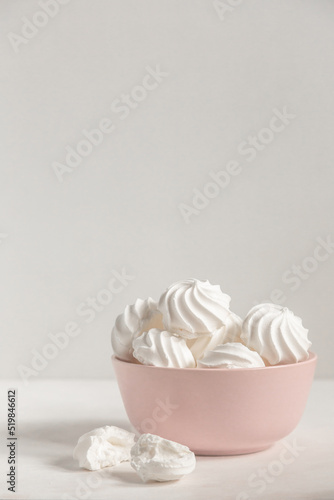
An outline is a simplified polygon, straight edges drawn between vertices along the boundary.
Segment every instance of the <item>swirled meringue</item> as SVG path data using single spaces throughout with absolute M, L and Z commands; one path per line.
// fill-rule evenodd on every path
M 250 310 L 245 319 L 242 328 L 242 333 L 241 337 L 244 343 L 249 347 L 255 350 L 272 365 L 293 363 L 305 360 L 309 357 L 308 351 L 312 343 L 308 339 L 308 330 L 303 327 L 301 319 L 293 314 L 288 308 L 269 303 L 257 305 Z
M 132 343 L 133 339 L 139 336 L 144 331 L 146 331 L 152 328 L 163 328 L 162 321 L 162 315 L 157 309 L 157 302 L 149 297 L 147 300 L 137 299 L 133 305 L 127 305 L 124 312 L 117 317 L 115 323 L 111 336 L 112 346 L 115 354 L 121 359 L 129 361 L 135 361 L 132 354 L 133 350 Z
M 151 480 L 158 481 L 167 481 L 180 479 L 184 475 L 190 473 L 195 469 L 196 463 L 196 459 L 194 454 L 187 446 L 168 440 L 156 435 L 148 434 L 142 434 L 131 450 L 131 460 L 130 464 L 144 482 Z
M 242 368 L 265 367 L 265 365 L 259 354 L 251 350 L 242 344 L 236 342 L 234 343 L 228 343 L 219 345 L 213 350 L 207 351 L 202 359 L 198 361 L 198 366 L 205 368 L 222 368 L 235 369 Z
M 169 332 L 156 329 L 152 329 L 133 340 L 133 355 L 141 364 L 163 367 L 169 367 L 186 368 L 195 367 L 196 363 L 194 358 L 184 339 Z
M 195 338 L 205 335 L 209 335 L 214 331 L 222 327 L 225 323 L 230 313 L 229 307 L 230 301 L 230 297 L 222 292 L 219 285 L 212 285 L 207 281 L 202 281 L 195 279 L 189 279 L 187 280 L 179 281 L 169 286 L 160 298 L 158 308 L 163 316 L 163 323 L 166 330 L 171 332 L 176 333 L 185 338 Z
M 210 351 L 216 348 L 216 346 L 230 342 L 241 342 L 240 338 L 242 325 L 242 320 L 239 316 L 232 312 L 227 317 L 224 326 L 214 332 L 209 336 L 202 336 L 195 339 L 187 340 L 187 344 L 196 360 L 201 359 L 207 351 Z

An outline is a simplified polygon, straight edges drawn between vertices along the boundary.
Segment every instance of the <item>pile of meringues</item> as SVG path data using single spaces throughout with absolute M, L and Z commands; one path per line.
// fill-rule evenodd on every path
M 236 314 L 230 310 L 230 296 L 222 292 L 220 286 L 196 279 L 188 279 L 171 284 L 157 302 L 150 298 L 143 300 L 137 299 L 133 305 L 126 306 L 125 311 L 117 317 L 112 332 L 112 346 L 116 356 L 125 361 L 161 367 L 184 368 L 253 368 L 281 364 L 296 363 L 307 359 L 311 343 L 308 339 L 308 330 L 303 327 L 301 319 L 293 314 L 288 308 L 270 303 L 256 305 L 248 313 L 244 321 Z

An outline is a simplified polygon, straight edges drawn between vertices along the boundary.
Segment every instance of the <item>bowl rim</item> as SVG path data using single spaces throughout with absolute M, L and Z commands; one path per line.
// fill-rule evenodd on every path
M 146 365 L 129 361 L 124 360 L 118 357 L 114 353 L 111 357 L 113 363 L 116 362 L 129 365 L 133 367 L 141 367 L 138 369 L 159 370 L 190 372 L 194 372 L 198 373 L 201 372 L 208 373 L 224 372 L 233 373 L 237 373 L 249 371 L 253 372 L 267 370 L 267 369 L 272 370 L 287 369 L 292 367 L 303 366 L 309 364 L 316 363 L 318 357 L 316 353 L 309 351 L 309 356 L 307 360 L 302 361 L 294 363 L 267 366 L 263 367 L 251 367 L 234 369 L 224 368 L 212 368 L 200 367 L 190 368 L 168 367 L 159 367 L 150 365 Z

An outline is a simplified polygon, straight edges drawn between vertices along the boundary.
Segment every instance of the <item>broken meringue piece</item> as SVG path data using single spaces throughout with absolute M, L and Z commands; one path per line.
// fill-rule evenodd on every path
M 97 470 L 106 467 L 116 465 L 124 461 L 130 461 L 130 450 L 134 443 L 135 434 L 129 432 L 123 429 L 113 426 L 105 426 L 93 430 L 81 436 L 78 441 L 73 453 L 73 458 L 79 461 L 80 467 L 90 470 Z
M 196 463 L 196 459 L 194 454 L 188 447 L 152 434 L 142 434 L 131 450 L 131 465 L 144 482 L 151 480 L 160 482 L 180 479 L 183 475 L 191 473 L 195 469 Z

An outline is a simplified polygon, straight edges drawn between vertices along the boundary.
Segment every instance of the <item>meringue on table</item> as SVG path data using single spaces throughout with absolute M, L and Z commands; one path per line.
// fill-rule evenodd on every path
M 134 443 L 135 434 L 114 426 L 105 426 L 103 427 L 94 429 L 80 437 L 73 453 L 73 458 L 78 460 L 80 467 L 90 470 L 98 470 L 105 467 L 114 466 L 124 461 L 130 461 L 130 451 Z
M 265 303 L 254 306 L 247 315 L 243 323 L 241 337 L 243 342 L 249 347 L 257 351 L 270 365 L 294 363 L 308 359 L 309 355 L 308 351 L 312 343 L 308 339 L 308 330 L 303 327 L 301 319 L 293 314 L 287 307 L 283 307 L 272 303 Z
M 234 343 L 228 343 L 219 345 L 213 350 L 207 351 L 202 359 L 198 361 L 198 367 L 207 368 L 226 368 L 230 369 L 247 368 L 265 367 L 264 362 L 258 353 L 251 350 L 242 344 L 236 342 Z
M 153 434 L 142 434 L 131 450 L 131 460 L 130 464 L 144 482 L 151 480 L 162 482 L 180 479 L 184 475 L 190 473 L 195 469 L 196 463 L 196 459 L 194 454 L 188 447 Z

